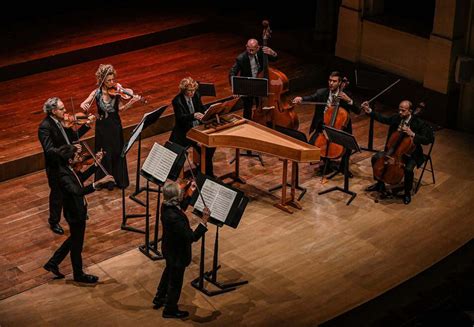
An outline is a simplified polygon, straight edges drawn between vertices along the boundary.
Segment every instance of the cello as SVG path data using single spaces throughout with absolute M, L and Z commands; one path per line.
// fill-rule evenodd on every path
M 263 69 L 261 73 L 259 73 L 258 77 L 268 79 L 268 97 L 261 97 L 258 104 L 255 109 L 253 115 L 253 120 L 265 126 L 272 125 L 270 126 L 275 129 L 275 125 L 297 130 L 299 126 L 299 120 L 294 108 L 286 98 L 286 94 L 289 90 L 289 81 L 287 76 L 282 72 L 274 68 L 270 68 L 268 64 L 268 56 L 264 51 L 263 56 Z M 265 20 L 262 22 L 263 28 L 263 46 L 268 47 L 268 40 L 271 36 L 269 21 Z
M 341 130 L 345 128 L 349 122 L 350 117 L 348 111 L 340 106 L 340 100 L 338 96 L 344 89 L 349 83 L 348 79 L 344 77 L 338 91 L 333 98 L 333 103 L 327 107 L 324 113 L 324 125 L 332 127 Z M 320 133 L 315 140 L 314 145 L 320 148 L 322 153 L 321 157 L 331 159 L 336 159 L 341 158 L 345 151 L 345 148 L 341 145 L 329 142 L 324 133 Z
M 406 155 L 410 155 L 417 148 L 413 141 L 413 138 L 409 136 L 401 129 L 409 124 L 405 124 L 403 120 L 397 130 L 392 133 L 387 143 L 386 149 L 381 157 L 376 160 L 373 165 L 373 174 L 375 179 L 382 182 L 392 185 L 399 184 L 404 176 L 404 170 L 405 164 L 403 158 Z

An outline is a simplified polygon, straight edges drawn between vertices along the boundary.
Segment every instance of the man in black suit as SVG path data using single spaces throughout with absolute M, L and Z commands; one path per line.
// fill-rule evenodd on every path
M 59 270 L 59 265 L 70 251 L 74 280 L 79 282 L 88 283 L 97 283 L 98 277 L 84 273 L 82 267 L 82 254 L 87 215 L 87 202 L 85 195 L 93 192 L 108 182 L 114 182 L 113 177 L 108 175 L 97 181 L 86 186 L 82 183 L 95 172 L 97 166 L 93 165 L 84 172 L 78 172 L 74 171 L 73 166 L 82 160 L 77 148 L 72 145 L 63 145 L 58 149 L 57 153 L 60 162 L 58 171 L 59 179 L 59 183 L 63 197 L 64 213 L 65 218 L 69 225 L 70 235 L 44 266 L 44 269 L 53 273 L 59 278 L 65 277 Z M 103 154 L 98 152 L 97 157 L 98 161 L 102 160 Z
M 200 155 L 201 151 L 201 147 L 196 142 L 191 140 L 186 137 L 187 132 L 192 128 L 199 125 L 206 109 L 202 103 L 200 95 L 197 91 L 198 83 L 190 77 L 187 77 L 182 79 L 179 85 L 180 93 L 173 98 L 172 102 L 175 118 L 175 125 L 170 136 L 170 141 L 185 147 L 192 146 Z M 214 177 L 212 158 L 216 150 L 215 148 L 206 148 L 206 165 L 205 174 L 209 176 Z
M 254 77 L 254 79 L 264 69 L 263 65 L 264 59 L 263 57 L 265 53 L 270 61 L 277 61 L 277 53 L 269 47 L 260 47 L 258 41 L 255 39 L 249 39 L 246 45 L 246 50 L 237 56 L 234 64 L 230 70 L 229 75 L 230 82 L 233 76 Z M 244 108 L 243 117 L 247 119 L 252 119 L 252 107 L 257 98 L 251 97 L 242 97 L 243 105 Z
M 340 89 L 343 82 L 343 78 L 340 72 L 334 71 L 330 73 L 328 80 L 328 87 L 319 89 L 314 94 L 307 96 L 298 96 L 293 99 L 293 103 L 298 104 L 302 102 L 321 102 L 326 103 L 326 106 L 316 105 L 315 108 L 309 132 L 311 136 L 309 142 L 314 143 L 317 137 L 323 130 L 325 108 L 333 103 L 337 97 L 339 100 L 340 106 L 350 112 L 351 111 L 358 114 L 362 111 L 355 105 L 353 99 L 345 92 Z M 344 131 L 352 134 L 352 124 L 350 119 Z M 342 157 L 339 169 L 342 173 L 343 169 L 342 166 L 346 158 Z M 344 156 L 350 156 L 350 154 L 347 150 Z
M 404 157 L 404 195 L 403 202 L 408 205 L 411 201 L 411 192 L 413 185 L 414 173 L 413 171 L 416 166 L 420 167 L 424 161 L 422 145 L 431 144 L 434 140 L 434 134 L 432 128 L 425 122 L 416 116 L 412 114 L 413 110 L 413 105 L 409 100 L 404 100 L 399 105 L 399 113 L 390 116 L 386 116 L 372 110 L 367 102 L 362 103 L 361 108 L 368 114 L 378 121 L 389 126 L 389 130 L 387 140 L 387 142 L 394 131 L 399 130 L 405 133 L 412 138 L 416 147 L 413 153 Z M 377 183 L 367 188 L 367 191 L 384 191 L 385 187 L 383 181 L 378 181 Z M 379 159 L 386 154 L 382 151 L 375 154 L 372 158 L 372 165 Z
M 189 312 L 179 310 L 177 303 L 179 299 L 183 282 L 184 274 L 186 267 L 190 264 L 192 256 L 192 251 L 191 247 L 192 243 L 198 241 L 207 230 L 207 222 L 210 215 L 209 209 L 205 208 L 203 216 L 197 228 L 193 231 L 190 226 L 189 221 L 184 211 L 186 206 L 184 203 L 183 192 L 178 183 L 174 182 L 168 182 L 163 188 L 163 194 L 164 200 L 161 210 L 161 218 L 163 226 L 162 251 L 166 261 L 166 266 L 162 274 L 153 303 L 156 310 L 164 305 L 163 318 L 184 318 L 188 316 Z
M 63 102 L 57 97 L 52 97 L 47 100 L 43 106 L 43 110 L 47 115 L 40 124 L 38 132 L 38 136 L 44 152 L 46 172 L 50 189 L 49 202 L 49 217 L 48 221 L 53 232 L 59 234 L 64 234 L 64 231 L 60 224 L 59 225 L 63 203 L 59 185 L 58 164 L 58 159 L 56 153 L 59 147 L 66 144 L 71 144 L 76 141 L 91 128 L 83 124 L 76 134 L 71 128 L 63 127 L 61 123 L 64 119 L 65 109 Z M 93 121 L 95 117 L 90 115 L 89 119 Z M 76 147 L 80 150 L 81 145 L 77 144 Z

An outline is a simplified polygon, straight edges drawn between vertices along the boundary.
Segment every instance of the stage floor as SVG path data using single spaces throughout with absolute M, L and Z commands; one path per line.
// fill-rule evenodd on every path
M 1 326 L 62 325 L 154 325 L 158 322 L 171 325 L 205 325 L 214 326 L 245 325 L 265 326 L 269 325 L 314 326 L 340 314 L 381 294 L 429 267 L 472 239 L 474 232 L 473 215 L 474 161 L 473 136 L 445 129 L 437 132 L 433 156 L 437 184 L 432 184 L 430 173 L 426 174 L 420 190 L 407 207 L 398 199 L 375 202 L 373 196 L 363 191 L 372 181 L 369 151 L 353 156 L 351 169 L 355 176 L 350 182 L 350 188 L 358 194 L 352 205 L 346 206 L 348 196 L 342 193 L 318 194 L 323 189 L 344 183 L 341 175 L 323 186 L 314 174 L 314 166 L 301 164 L 301 184 L 309 190 L 301 202 L 304 208 L 291 216 L 272 206 L 280 193 L 269 194 L 266 190 L 279 182 L 282 164 L 275 158 L 264 156 L 265 167 L 252 160 L 242 159 L 242 174 L 248 183 L 240 187 L 252 198 L 238 229 L 223 227 L 220 233 L 220 281 L 244 279 L 250 282 L 232 292 L 214 297 L 206 297 L 188 284 L 198 273 L 200 243 L 193 245 L 193 262 L 187 270 L 180 304 L 192 313 L 187 321 L 166 321 L 161 318 L 161 311 L 152 310 L 151 302 L 165 262 L 152 262 L 134 247 L 143 242 L 143 236 L 120 230 L 121 212 L 120 192 L 97 192 L 91 199 L 91 219 L 88 224 L 84 259 L 87 271 L 100 276 L 100 283 L 92 287 L 81 287 L 71 281 L 71 274 L 64 280 L 55 280 L 40 267 L 64 238 L 52 234 L 47 227 L 47 201 L 48 189 L 43 171 L 0 184 L 0 198 L 4 208 L 1 219 L 0 266 L 2 273 L 0 312 Z M 228 172 L 232 151 L 221 149 L 215 155 L 216 174 Z M 354 130 L 361 144 L 366 137 L 367 116 L 354 117 Z M 144 140 L 142 156 L 146 155 L 154 142 L 164 143 L 169 133 Z M 207 233 L 207 269 L 211 264 L 215 226 Z M 380 148 L 385 140 L 385 127 L 376 124 L 375 146 Z M 308 106 L 299 109 L 305 131 L 313 109 Z M 129 169 L 133 177 L 135 149 L 130 154 Z M 68 257 L 60 268 L 67 273 L 71 273 Z M 140 220 L 134 226 L 144 226 Z

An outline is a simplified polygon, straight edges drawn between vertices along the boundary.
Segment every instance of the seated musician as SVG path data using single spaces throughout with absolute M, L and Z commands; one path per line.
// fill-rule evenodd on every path
M 200 155 L 201 151 L 201 147 L 196 142 L 191 140 L 186 137 L 188 131 L 199 124 L 206 110 L 201 101 L 201 98 L 197 90 L 199 84 L 190 77 L 187 77 L 182 79 L 179 85 L 180 93 L 173 98 L 172 102 L 175 118 L 175 124 L 170 137 L 170 141 L 185 147 L 192 146 Z M 214 177 L 212 160 L 216 149 L 214 148 L 206 148 L 206 175 Z
M 388 140 L 393 132 L 397 130 L 402 131 L 412 138 L 416 147 L 414 151 L 409 155 L 404 156 L 404 195 L 403 202 L 408 205 L 411 201 L 411 191 L 413 186 L 414 172 L 415 166 L 420 167 L 424 160 L 422 145 L 428 144 L 434 142 L 434 136 L 432 128 L 424 121 L 412 114 L 413 110 L 413 105 L 409 100 L 404 100 L 399 105 L 399 113 L 388 116 L 375 112 L 370 108 L 367 101 L 361 104 L 362 109 L 376 120 L 384 124 L 389 125 Z M 375 191 L 384 192 L 385 186 L 384 181 L 377 181 L 377 183 L 368 187 L 366 191 Z M 372 157 L 372 166 L 380 158 L 384 156 L 384 152 L 379 152 Z
M 332 104 L 336 97 L 340 99 L 340 106 L 349 111 L 355 112 L 357 115 L 362 111 L 355 105 L 353 99 L 345 92 L 340 90 L 343 78 L 340 72 L 334 71 L 330 73 L 328 80 L 328 87 L 318 89 L 314 94 L 307 96 L 298 96 L 293 99 L 293 103 L 298 104 L 302 102 L 323 102 L 328 103 L 326 107 Z M 309 143 L 314 144 L 317 136 L 323 131 L 324 119 L 324 111 L 322 106 L 316 105 L 314 111 L 312 121 L 309 132 L 311 136 Z M 344 130 L 352 135 L 352 125 L 350 120 Z M 345 158 L 343 158 L 338 169 L 342 172 L 344 167 L 342 166 Z M 350 154 L 347 150 L 345 156 Z M 320 166 L 320 172 L 322 173 L 322 166 Z M 351 172 L 348 176 L 352 177 Z M 320 164 L 324 164 L 323 160 Z

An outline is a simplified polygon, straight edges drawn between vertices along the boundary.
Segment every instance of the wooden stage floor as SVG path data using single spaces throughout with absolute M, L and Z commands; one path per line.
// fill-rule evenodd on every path
M 301 184 L 309 189 L 302 201 L 304 209 L 292 215 L 284 213 L 272 206 L 279 193 L 269 194 L 266 190 L 279 182 L 282 164 L 275 158 L 264 156 L 265 166 L 261 166 L 254 160 L 242 159 L 242 174 L 249 184 L 240 186 L 252 198 L 238 229 L 223 228 L 220 234 L 220 263 L 219 280 L 246 279 L 249 283 L 230 293 L 209 298 L 192 288 L 188 283 L 198 275 L 199 243 L 193 246 L 193 262 L 187 271 L 180 304 L 192 313 L 187 321 L 164 321 L 160 312 L 152 309 L 151 303 L 164 263 L 151 261 L 135 248 L 143 242 L 143 236 L 120 230 L 121 204 L 119 191 L 100 191 L 90 197 L 91 219 L 88 223 L 84 260 L 87 271 L 99 275 L 102 281 L 94 287 L 81 287 L 71 281 L 71 274 L 64 280 L 53 280 L 41 267 L 66 236 L 52 235 L 47 226 L 48 188 L 44 171 L 0 183 L 0 199 L 3 208 L 0 217 L 0 269 L 2 277 L 0 284 L 0 325 L 5 326 L 60 325 L 135 325 L 151 326 L 157 324 L 226 326 L 235 325 L 266 326 L 270 325 L 315 326 L 381 294 L 429 267 L 472 239 L 474 235 L 472 190 L 474 186 L 474 152 L 471 135 L 445 129 L 437 132 L 433 155 L 436 177 L 436 185 L 427 174 L 422 187 L 407 207 L 398 199 L 375 202 L 372 196 L 362 190 L 372 182 L 369 152 L 353 155 L 351 169 L 355 176 L 349 186 L 359 194 L 350 206 L 346 206 L 347 195 L 340 193 L 317 195 L 324 188 L 344 183 L 341 175 L 323 186 L 314 175 L 314 166 L 301 164 Z M 228 172 L 232 152 L 227 149 L 218 149 L 215 158 L 216 174 Z M 365 143 L 368 121 L 365 116 L 353 117 L 355 134 L 361 143 Z M 154 142 L 164 143 L 169 133 L 144 140 L 142 153 L 144 158 Z M 305 132 L 308 128 L 312 108 L 305 106 L 298 110 Z M 210 267 L 215 228 L 211 226 L 207 239 L 207 267 Z M 385 140 L 386 127 L 376 124 L 375 146 L 380 148 Z M 135 146 L 129 157 L 129 169 L 134 182 Z M 70 262 L 67 257 L 61 268 L 65 273 L 71 273 Z M 139 210 L 131 201 L 127 200 L 133 212 Z M 143 226 L 143 221 L 136 221 L 133 226 Z

